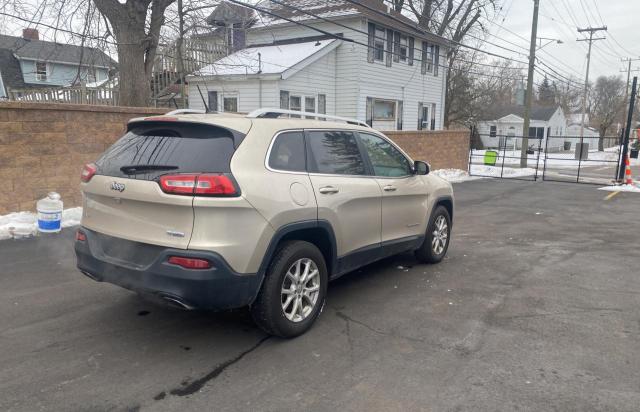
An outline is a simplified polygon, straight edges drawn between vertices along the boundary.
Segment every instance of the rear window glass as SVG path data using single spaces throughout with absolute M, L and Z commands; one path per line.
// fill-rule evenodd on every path
M 277 136 L 270 153 L 269 160 L 269 166 L 274 169 L 288 171 L 306 171 L 305 148 L 303 132 L 286 132 Z
M 360 175 L 365 175 L 365 166 L 355 137 L 352 132 L 342 131 L 313 131 L 308 133 L 309 138 L 308 143 L 310 150 L 309 165 L 310 171 L 315 172 L 329 174 Z
M 161 175 L 169 173 L 230 172 L 230 161 L 235 149 L 232 133 L 224 129 L 212 126 L 184 123 L 154 123 L 135 126 L 106 151 L 96 163 L 98 169 L 97 174 L 109 176 L 148 180 L 152 180 Z

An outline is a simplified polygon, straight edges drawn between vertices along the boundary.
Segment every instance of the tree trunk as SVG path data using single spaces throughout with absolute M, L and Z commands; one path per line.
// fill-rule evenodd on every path
M 604 136 L 606 136 L 606 133 L 607 129 L 605 128 L 600 128 L 599 131 L 598 150 L 598 151 L 603 152 L 604 150 Z
M 144 107 L 149 105 L 149 101 L 151 94 L 151 72 L 145 69 L 145 48 L 144 44 L 140 44 L 140 38 L 144 38 L 144 32 L 142 35 L 134 30 L 119 30 L 115 32 L 118 43 L 118 65 L 119 77 L 120 105 L 127 106 Z

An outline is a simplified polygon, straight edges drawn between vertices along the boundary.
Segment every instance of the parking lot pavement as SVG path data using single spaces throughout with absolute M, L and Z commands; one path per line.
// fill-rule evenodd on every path
M 72 230 L 53 237 L 0 242 L 0 410 L 23 411 L 46 410 L 58 411 L 291 410 L 576 410 L 637 411 L 640 400 L 640 196 L 627 192 L 603 201 L 604 193 L 586 185 L 486 180 L 455 185 L 456 205 L 453 239 L 447 260 L 436 266 L 420 265 L 409 255 L 383 261 L 341 278 L 330 285 L 327 305 L 312 331 L 292 341 L 267 337 L 253 326 L 245 310 L 219 314 L 186 312 L 154 306 L 117 287 L 92 281 L 77 272 L 72 249 Z

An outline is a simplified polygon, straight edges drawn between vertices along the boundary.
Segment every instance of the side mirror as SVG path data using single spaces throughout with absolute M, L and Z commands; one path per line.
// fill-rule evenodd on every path
M 417 175 L 425 175 L 429 174 L 430 170 L 430 167 L 428 163 L 421 161 L 415 161 L 414 164 L 414 173 Z

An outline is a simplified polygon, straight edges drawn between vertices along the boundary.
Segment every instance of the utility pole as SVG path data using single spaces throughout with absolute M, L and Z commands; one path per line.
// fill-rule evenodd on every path
M 530 121 L 531 104 L 532 104 L 533 81 L 535 62 L 535 55 L 537 43 L 537 33 L 539 4 L 539 0 L 534 0 L 534 5 L 532 25 L 529 58 L 528 71 L 527 86 L 525 94 L 525 98 L 524 119 L 522 137 L 521 156 L 521 160 L 520 164 L 521 168 L 526 168 L 527 164 L 528 156 L 527 152 L 528 148 L 528 140 Z
M 582 29 L 578 28 L 578 33 L 589 32 L 589 39 L 577 39 L 577 41 L 588 41 L 589 43 L 588 49 L 586 71 L 584 91 L 583 95 L 582 104 L 582 111 L 580 133 L 581 140 L 584 136 L 584 132 L 586 109 L 588 90 L 588 86 L 590 65 L 592 42 L 598 40 L 604 40 L 606 37 L 594 38 L 593 36 L 595 32 L 602 31 L 607 31 L 607 26 L 592 28 L 591 27 Z
M 626 102 L 628 99 L 629 90 L 630 84 L 630 76 L 631 72 L 640 71 L 640 69 L 638 69 L 632 70 L 632 62 L 636 61 L 640 61 L 640 58 L 629 58 L 625 59 L 621 59 L 622 63 L 626 62 L 628 63 L 628 67 L 626 71 L 627 73 L 627 78 L 625 90 L 625 97 L 624 101 Z M 626 70 L 621 70 L 622 73 Z
M 629 103 L 627 118 L 624 131 L 622 146 L 622 151 L 620 157 L 620 161 L 618 169 L 618 175 L 617 177 L 619 181 L 622 181 L 624 174 L 625 167 L 624 166 L 628 151 L 629 142 L 632 119 L 634 110 L 634 106 L 636 98 L 637 88 L 637 84 L 638 78 L 634 76 L 633 80 L 631 92 L 631 97 Z

